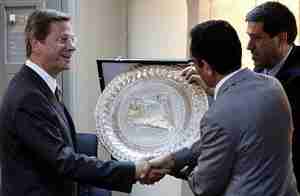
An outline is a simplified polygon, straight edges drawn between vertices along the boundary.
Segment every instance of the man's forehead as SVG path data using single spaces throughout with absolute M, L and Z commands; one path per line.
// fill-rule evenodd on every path
M 263 30 L 263 27 L 264 23 L 262 22 L 247 22 L 247 25 L 248 29 L 252 29 L 258 31 L 259 30 Z
M 54 22 L 50 24 L 50 32 L 56 32 L 60 34 L 62 34 L 73 35 L 72 26 L 70 21 L 63 21 L 59 22 Z
M 250 34 L 265 33 L 263 29 L 263 24 L 264 26 L 263 22 L 247 22 L 247 33 Z
M 50 28 L 63 28 L 61 29 L 67 28 L 71 28 L 72 24 L 71 26 L 71 21 L 58 21 L 56 22 L 51 22 L 50 24 Z

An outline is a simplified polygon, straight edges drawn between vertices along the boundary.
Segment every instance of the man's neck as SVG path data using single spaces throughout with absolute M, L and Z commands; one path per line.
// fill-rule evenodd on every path
M 42 69 L 45 71 L 54 78 L 57 78 L 57 74 L 52 73 L 50 70 L 48 65 L 40 58 L 33 54 L 29 57 L 29 61 L 30 60 L 37 65 Z
M 290 45 L 287 44 L 283 46 L 282 47 L 279 54 L 278 53 L 276 60 L 274 57 L 273 61 L 274 59 L 273 63 L 266 65 L 257 65 L 254 67 L 260 69 L 264 69 L 271 70 L 272 69 L 283 62 L 287 57 L 289 54 L 290 50 L 293 46 L 292 44 Z

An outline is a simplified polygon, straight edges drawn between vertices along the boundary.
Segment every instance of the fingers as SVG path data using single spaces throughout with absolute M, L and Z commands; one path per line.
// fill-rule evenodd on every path
M 150 159 L 152 160 L 145 160 L 139 161 L 136 165 L 136 179 L 142 184 L 153 184 L 157 182 L 163 178 L 166 174 L 170 173 L 172 168 L 174 165 L 173 155 L 172 154 L 169 154 L 155 158 Z
M 146 184 L 148 185 L 153 184 L 161 180 L 169 171 L 170 170 L 162 169 L 152 169 L 154 168 L 150 169 L 146 176 L 145 176 L 141 179 L 138 181 L 142 184 Z
M 150 170 L 150 165 L 148 161 L 144 160 L 139 160 L 141 161 L 136 162 L 135 167 L 136 165 L 135 178 L 135 179 L 139 181 L 139 180 L 144 178 L 148 173 Z
M 149 158 L 141 160 L 140 159 L 137 163 L 136 161 L 136 172 L 135 177 L 138 182 L 140 182 L 140 184 L 148 184 L 146 185 L 153 184 L 160 180 L 165 176 L 168 171 L 169 170 L 161 169 L 153 169 L 149 161 L 148 162 Z
M 200 74 L 199 74 L 194 66 L 189 66 L 182 70 L 181 75 L 186 79 L 188 83 L 193 84 L 194 84 L 201 87 L 208 95 L 213 95 L 214 91 L 214 89 L 209 88 L 202 78 L 201 78 Z
M 181 72 L 181 74 L 185 79 L 186 80 L 190 83 L 193 83 L 202 87 L 203 88 L 205 87 L 206 89 L 206 85 L 199 74 L 196 70 L 194 66 L 190 66 L 186 68 Z
M 184 76 L 186 80 L 190 80 L 189 79 L 192 75 L 197 74 L 197 72 L 194 66 L 191 66 L 187 67 L 181 71 L 181 75 Z
M 150 163 L 151 168 L 160 169 L 167 169 L 171 170 L 173 167 L 175 163 L 174 164 L 174 159 L 172 154 L 169 154 L 162 156 L 149 160 L 149 165 Z
M 191 75 L 188 79 L 187 77 L 187 81 L 190 83 L 191 83 L 201 86 L 201 87 L 206 86 L 206 85 L 202 79 L 200 75 Z
M 150 166 L 151 168 L 162 169 L 163 168 L 164 160 L 163 161 L 162 157 L 157 157 L 159 158 L 154 158 L 150 160 L 149 161 Z

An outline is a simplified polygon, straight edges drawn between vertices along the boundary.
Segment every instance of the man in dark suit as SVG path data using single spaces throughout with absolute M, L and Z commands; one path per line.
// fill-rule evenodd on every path
M 154 171 L 149 173 L 149 183 L 153 179 L 151 175 L 160 169 L 169 170 L 169 174 L 188 180 L 191 190 L 198 196 L 228 196 L 239 195 L 256 196 L 260 195 L 269 196 L 298 196 L 294 174 L 292 169 L 291 150 L 291 137 L 293 126 L 290 108 L 286 95 L 280 83 L 275 78 L 256 73 L 246 68 L 241 69 L 241 44 L 236 32 L 228 22 L 220 20 L 212 20 L 200 24 L 194 27 L 191 32 L 191 44 L 190 51 L 195 63 L 193 67 L 187 68 L 184 72 L 188 80 L 197 73 L 209 87 L 215 87 L 214 101 L 202 119 L 200 128 L 201 138 L 193 144 L 191 148 L 185 148 L 177 152 L 165 155 L 149 161 Z
M 297 27 L 295 17 L 291 11 L 287 7 L 280 3 L 276 2 L 266 2 L 256 7 L 248 13 L 246 17 L 247 25 L 247 32 L 250 38 L 247 48 L 251 51 L 253 60 L 255 65 L 254 69 L 256 72 L 263 73 L 276 77 L 281 83 L 287 94 L 291 106 L 294 125 L 295 128 L 293 142 L 293 162 L 295 175 L 298 183 L 298 190 L 300 187 L 300 153 L 299 149 L 300 143 L 300 47 L 293 44 L 297 34 Z
M 56 78 L 61 71 L 70 69 L 71 58 L 75 48 L 75 39 L 72 29 L 70 17 L 63 13 L 53 10 L 36 10 L 29 16 L 25 30 L 27 58 L 26 63 L 10 82 L 2 103 L 0 113 L 1 153 L 2 177 L 2 196 L 67 196 L 76 195 L 76 182 L 93 185 L 102 188 L 126 192 L 130 192 L 133 184 L 138 180 L 142 180 L 150 167 L 145 160 L 135 163 L 128 161 L 110 161 L 104 162 L 92 157 L 77 153 L 75 134 L 75 129 L 71 117 L 56 93 L 58 89 Z

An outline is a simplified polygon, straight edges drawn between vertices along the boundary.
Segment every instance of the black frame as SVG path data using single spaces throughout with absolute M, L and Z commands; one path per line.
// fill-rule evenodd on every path
M 102 58 L 96 60 L 97 64 L 99 81 L 100 85 L 101 92 L 104 90 L 105 86 L 105 79 L 104 81 L 105 76 L 103 74 L 103 63 L 121 63 L 127 64 L 129 63 L 143 65 L 187 65 L 187 66 L 193 61 L 189 59 L 132 59 L 112 58 Z

